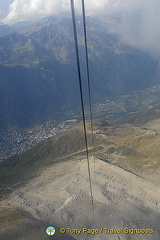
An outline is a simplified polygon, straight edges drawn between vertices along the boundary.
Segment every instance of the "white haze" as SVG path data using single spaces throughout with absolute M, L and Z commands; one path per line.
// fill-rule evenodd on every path
M 105 20 L 105 18 L 118 16 L 118 20 L 114 27 L 114 31 L 118 33 L 123 41 L 133 46 L 160 54 L 160 29 L 159 25 L 160 21 L 160 0 L 96 0 L 86 0 L 86 15 L 95 17 L 102 16 Z M 57 15 L 61 13 L 70 12 L 70 0 L 15 0 L 9 7 L 9 12 L 7 16 L 2 21 L 7 24 L 12 24 L 16 22 L 21 21 L 28 20 L 51 15 Z M 81 11 L 81 0 L 75 0 L 75 7 L 79 14 Z

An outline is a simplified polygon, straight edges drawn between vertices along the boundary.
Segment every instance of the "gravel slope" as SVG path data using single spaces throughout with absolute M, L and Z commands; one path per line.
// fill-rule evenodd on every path
M 1 201 L 0 210 L 5 209 L 9 211 L 14 211 L 19 213 L 19 219 L 24 218 L 17 223 L 12 221 L 12 229 L 22 229 L 19 234 L 22 238 L 14 237 L 11 232 L 12 239 L 18 240 L 20 239 L 29 240 L 38 238 L 41 239 L 49 239 L 45 232 L 45 228 L 50 225 L 57 227 L 57 234 L 52 238 L 57 239 L 82 239 L 94 239 L 127 240 L 131 239 L 136 240 L 158 240 L 160 235 L 160 230 L 159 226 L 160 218 L 160 191 L 159 187 L 148 181 L 119 167 L 104 162 L 97 158 L 92 157 L 90 162 L 93 191 L 93 195 L 95 212 L 95 221 L 93 219 L 87 169 L 87 163 L 86 159 L 79 160 L 75 159 L 65 162 L 60 162 L 50 167 L 46 167 L 40 176 L 35 178 L 22 187 L 19 186 L 10 196 L 9 199 L 5 199 Z M 58 235 L 59 227 L 80 229 L 85 228 L 109 228 L 114 229 L 123 228 L 123 233 L 119 234 L 104 233 L 92 235 L 90 234 L 71 234 L 68 238 L 68 234 Z M 124 234 L 124 228 L 137 229 L 154 229 L 154 234 Z M 5 227 L 1 228 L 0 239 L 8 240 L 10 236 Z M 22 227 L 27 221 L 29 225 L 29 231 Z M 9 215 L 5 216 L 3 221 L 8 221 Z M 33 225 L 38 227 L 33 230 Z

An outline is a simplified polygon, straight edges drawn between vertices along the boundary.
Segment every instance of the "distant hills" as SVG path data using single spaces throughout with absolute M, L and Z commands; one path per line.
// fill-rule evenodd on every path
M 50 17 L 34 22 L 24 22 L 16 24 L 10 27 L 6 25 L 0 25 L 1 36 L 0 41 L 0 123 L 1 129 L 7 129 L 11 127 L 29 127 L 45 121 L 52 118 L 56 118 L 60 114 L 75 109 L 75 107 L 80 105 L 75 56 L 74 43 L 71 18 L 54 18 Z M 98 102 L 107 96 L 119 96 L 123 94 L 128 94 L 136 90 L 144 89 L 155 64 L 155 60 L 147 54 L 139 51 L 123 44 L 116 35 L 108 32 L 104 25 L 99 21 L 91 18 L 87 18 L 87 25 L 89 60 L 91 76 L 92 99 L 94 103 Z M 81 66 L 83 77 L 83 86 L 85 98 L 85 104 L 88 105 L 86 73 L 86 67 L 84 47 L 84 42 L 81 19 L 77 19 L 79 46 L 81 61 Z M 152 85 L 158 82 L 158 75 L 154 74 Z

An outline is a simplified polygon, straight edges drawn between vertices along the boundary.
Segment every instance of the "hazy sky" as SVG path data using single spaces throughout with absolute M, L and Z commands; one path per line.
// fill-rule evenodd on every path
M 115 31 L 117 31 L 123 40 L 135 46 L 142 48 L 155 49 L 156 51 L 160 51 L 160 29 L 159 25 L 160 21 L 160 0 L 85 0 L 86 4 L 86 11 L 87 15 L 94 16 L 102 16 L 106 18 L 119 15 L 119 20 L 115 26 Z M 70 11 L 70 0 L 0 0 L 0 19 L 4 19 L 2 21 L 7 24 L 11 24 L 18 21 L 27 20 L 35 18 L 42 17 L 49 15 L 55 15 L 61 13 Z M 75 0 L 75 6 L 78 12 L 81 12 L 81 0 Z

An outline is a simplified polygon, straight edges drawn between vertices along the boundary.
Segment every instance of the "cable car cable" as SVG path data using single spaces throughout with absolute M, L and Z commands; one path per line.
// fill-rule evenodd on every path
M 94 144 L 93 129 L 93 117 L 92 110 L 91 95 L 90 79 L 89 63 L 88 56 L 88 45 L 87 38 L 86 23 L 85 5 L 84 0 L 82 0 L 82 5 L 83 21 L 84 34 L 85 46 L 86 62 L 87 73 L 88 85 L 88 90 L 89 100 L 90 116 L 91 124 L 92 140 L 92 145 L 94 149 Z
M 94 208 L 93 197 L 92 188 L 91 173 L 90 168 L 89 155 L 88 146 L 87 135 L 85 119 L 84 108 L 83 95 L 82 86 L 81 73 L 80 68 L 79 53 L 78 46 L 77 33 L 76 26 L 75 13 L 74 4 L 74 0 L 70 0 L 71 5 L 72 19 L 74 35 L 75 45 L 76 54 L 77 66 L 78 73 L 79 85 L 80 91 L 81 105 L 82 109 L 83 123 L 84 130 L 85 142 L 87 158 L 88 168 L 89 181 L 90 189 L 91 199 L 92 205 L 93 217 L 95 220 L 94 213 Z

